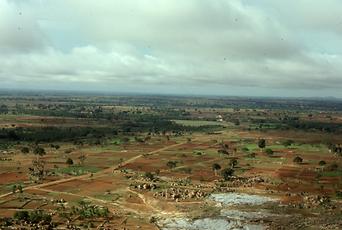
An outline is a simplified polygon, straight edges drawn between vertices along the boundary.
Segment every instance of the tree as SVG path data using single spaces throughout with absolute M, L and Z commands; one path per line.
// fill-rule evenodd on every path
M 215 175 L 217 175 L 217 171 L 221 169 L 221 167 L 218 163 L 214 163 L 212 166 L 212 170 L 214 171 Z
M 265 139 L 259 139 L 258 143 L 258 147 L 261 149 L 265 148 L 266 147 L 266 143 Z
M 39 182 L 44 179 L 45 175 L 46 175 L 45 166 L 45 161 L 43 161 L 43 160 L 39 158 L 32 161 L 32 167 L 29 168 L 29 174 L 31 179 L 35 182 Z
M 30 151 L 28 147 L 23 147 L 22 149 L 21 147 L 21 152 L 24 154 L 28 154 Z
M 295 163 L 300 164 L 304 161 L 303 160 L 301 157 L 297 156 L 293 159 L 294 164 Z
M 238 164 L 238 161 L 235 159 L 231 159 L 229 163 L 230 167 L 233 168 Z
M 18 188 L 19 193 L 23 193 L 23 188 L 21 184 L 20 185 L 19 183 Z
M 0 114 L 7 114 L 9 111 L 8 107 L 5 105 L 1 105 L 0 108 Z
M 290 146 L 295 142 L 292 140 L 285 140 L 283 143 L 284 146 L 286 147 Z
M 321 161 L 320 160 L 318 164 L 320 165 L 318 166 L 322 166 L 326 165 L 326 162 L 322 160 Z
M 172 169 L 176 167 L 177 166 L 177 162 L 175 161 L 168 161 L 166 165 L 167 165 L 168 168 Z
M 34 154 L 41 156 L 45 155 L 46 153 L 44 148 L 37 146 L 36 146 L 33 151 Z
M 226 180 L 230 180 L 230 179 L 233 175 L 234 174 L 234 170 L 231 168 L 224 168 L 226 169 L 222 170 L 222 173 L 221 171 L 222 176 L 224 179 L 224 180 L 228 181 Z
M 73 160 L 70 158 L 69 157 L 66 161 L 66 164 L 71 165 L 73 165 Z

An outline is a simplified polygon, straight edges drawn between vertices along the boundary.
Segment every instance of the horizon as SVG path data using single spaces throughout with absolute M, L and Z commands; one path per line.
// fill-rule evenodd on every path
M 69 96 L 75 96 L 79 95 L 86 96 L 122 96 L 137 97 L 141 96 L 148 97 L 162 97 L 173 96 L 179 98 L 205 98 L 212 99 L 216 98 L 223 99 L 238 98 L 261 99 L 270 99 L 293 100 L 299 99 L 304 100 L 313 100 L 342 101 L 342 97 L 326 96 L 267 96 L 245 95 L 239 95 L 217 94 L 191 94 L 169 93 L 157 93 L 135 92 L 118 92 L 99 90 L 87 90 L 77 89 L 73 90 L 55 89 L 54 90 L 48 89 L 20 89 L 0 88 L 0 97 L 2 93 L 7 96 L 11 93 L 17 96 L 19 92 L 24 95 L 31 94 L 45 94 L 51 96 Z

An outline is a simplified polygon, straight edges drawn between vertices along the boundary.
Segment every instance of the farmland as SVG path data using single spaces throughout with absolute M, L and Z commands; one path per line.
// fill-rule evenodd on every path
M 342 102 L 337 100 L 241 98 L 151 96 L 103 95 L 36 93 L 28 92 L 23 96 L 1 93 L 0 101 L 0 228 L 7 229 L 23 227 L 37 229 L 196 229 L 190 226 L 212 226 L 206 229 L 233 229 L 235 225 L 240 228 L 297 229 L 335 229 L 342 228 Z

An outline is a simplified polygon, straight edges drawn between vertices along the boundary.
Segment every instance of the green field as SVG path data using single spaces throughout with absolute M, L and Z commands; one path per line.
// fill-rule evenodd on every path
M 195 120 L 171 120 L 177 124 L 179 124 L 185 126 L 195 127 L 208 126 L 222 126 L 226 124 L 223 122 L 213 121 Z

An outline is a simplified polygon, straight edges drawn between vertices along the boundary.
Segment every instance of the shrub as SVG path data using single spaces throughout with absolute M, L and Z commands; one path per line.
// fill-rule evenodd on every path
M 283 142 L 283 145 L 286 147 L 290 146 L 295 142 L 292 140 L 287 140 Z
M 318 164 L 320 165 L 318 166 L 322 166 L 326 165 L 326 162 L 322 160 L 321 161 L 320 160 Z
M 166 165 L 167 165 L 168 168 L 172 169 L 176 167 L 177 166 L 177 162 L 175 161 L 168 161 Z
M 36 146 L 33 151 L 34 154 L 42 156 L 46 154 L 45 149 L 41 147 L 37 146 Z
M 229 164 L 233 169 L 238 163 L 239 162 L 235 159 L 231 159 L 229 163 Z
M 328 172 L 329 171 L 333 171 L 337 170 L 339 166 L 338 165 L 337 163 L 333 163 L 327 167 Z
M 301 157 L 297 156 L 293 159 L 294 164 L 295 163 L 300 164 L 304 161 L 303 160 Z
M 249 149 L 247 147 L 243 147 L 241 150 L 244 152 L 249 152 Z
M 214 163 L 212 166 L 212 170 L 215 171 L 222 169 L 221 168 L 221 167 L 218 163 Z
M 21 152 L 24 154 L 26 154 L 30 152 L 29 148 L 27 147 L 23 147 L 22 149 L 21 147 Z
M 234 172 L 235 171 L 231 168 L 224 168 L 226 169 L 222 170 L 221 175 L 222 173 L 222 177 L 225 178 L 223 179 L 227 181 L 228 180 L 233 176 Z
M 265 150 L 265 151 L 267 155 L 271 156 L 272 154 L 273 156 L 274 151 L 272 149 L 268 148 Z
M 73 165 L 73 160 L 70 158 L 69 157 L 66 161 L 66 164 L 71 165 Z
M 336 196 L 338 199 L 342 199 L 342 191 L 336 191 Z
M 266 140 L 264 139 L 260 139 L 258 142 L 258 147 L 262 149 L 266 147 Z
M 31 212 L 25 211 L 19 211 L 15 212 L 13 218 L 20 221 L 25 221 L 31 223 L 40 223 L 47 224 L 51 223 L 52 218 L 51 215 L 47 214 L 40 210 L 36 210 Z
M 28 211 L 17 211 L 16 213 L 15 211 L 13 218 L 17 220 L 24 221 L 28 221 L 29 217 L 29 215 Z
M 154 175 L 150 172 L 146 172 L 144 175 L 144 177 L 150 179 L 148 180 L 153 180 L 154 179 Z

